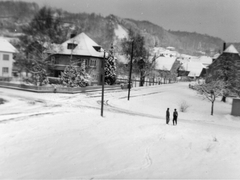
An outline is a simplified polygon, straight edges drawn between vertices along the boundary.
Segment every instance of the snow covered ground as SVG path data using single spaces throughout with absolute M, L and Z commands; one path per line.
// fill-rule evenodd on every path
M 107 92 L 105 96 L 104 117 L 100 116 L 101 93 L 75 94 L 51 94 L 45 93 L 41 94 L 0 88 L 0 98 L 7 99 L 7 103 L 0 106 L 0 179 L 124 179 L 235 179 L 240 179 L 240 118 L 231 116 L 231 102 L 230 98 L 226 104 L 217 100 L 215 104 L 214 116 L 210 115 L 211 104 L 194 91 L 188 88 L 188 83 L 171 84 L 132 89 L 130 101 L 127 100 L 127 90 Z M 169 107 L 172 114 L 174 108 L 178 109 L 184 100 L 190 106 L 185 113 L 179 111 L 178 126 L 173 126 L 171 120 L 169 125 L 165 125 L 165 111 Z

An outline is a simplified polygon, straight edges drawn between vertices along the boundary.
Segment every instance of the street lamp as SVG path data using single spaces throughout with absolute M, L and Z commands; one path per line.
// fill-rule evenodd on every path
M 105 71 L 104 66 L 105 68 L 105 63 L 106 53 L 104 49 L 104 54 L 102 64 L 102 90 L 101 105 L 101 115 L 103 118 L 103 114 L 104 102 L 104 91 L 105 77 Z
M 131 81 L 132 67 L 133 53 L 133 49 L 134 41 L 132 38 L 132 50 L 131 54 L 130 67 L 129 77 L 128 90 L 128 101 L 130 98 L 130 93 L 131 85 Z

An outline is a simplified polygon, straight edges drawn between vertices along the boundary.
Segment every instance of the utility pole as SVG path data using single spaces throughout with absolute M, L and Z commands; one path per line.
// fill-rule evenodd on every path
M 132 50 L 131 54 L 130 67 L 129 77 L 128 90 L 128 101 L 130 98 L 130 93 L 131 85 L 131 81 L 132 67 L 133 53 L 133 48 L 134 40 L 132 40 Z
M 103 118 L 103 114 L 104 102 L 104 90 L 105 76 L 105 69 L 104 71 L 105 63 L 105 49 L 104 51 L 104 55 L 102 63 L 102 90 L 101 105 L 101 115 Z

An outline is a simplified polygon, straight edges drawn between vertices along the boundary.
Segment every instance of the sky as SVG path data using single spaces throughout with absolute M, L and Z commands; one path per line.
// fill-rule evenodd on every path
M 113 14 L 122 18 L 129 18 L 137 20 L 146 20 L 158 25 L 167 30 L 176 30 L 201 33 L 220 38 L 227 42 L 240 42 L 240 0 L 23 0 L 27 2 L 37 2 L 40 6 L 48 6 L 60 8 L 69 12 L 78 13 L 84 13 L 82 12 L 100 14 L 104 17 Z

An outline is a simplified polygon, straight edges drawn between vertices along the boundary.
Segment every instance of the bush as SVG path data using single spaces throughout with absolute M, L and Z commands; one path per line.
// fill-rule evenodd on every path
M 180 104 L 180 112 L 186 112 L 189 106 L 186 101 L 182 101 Z

